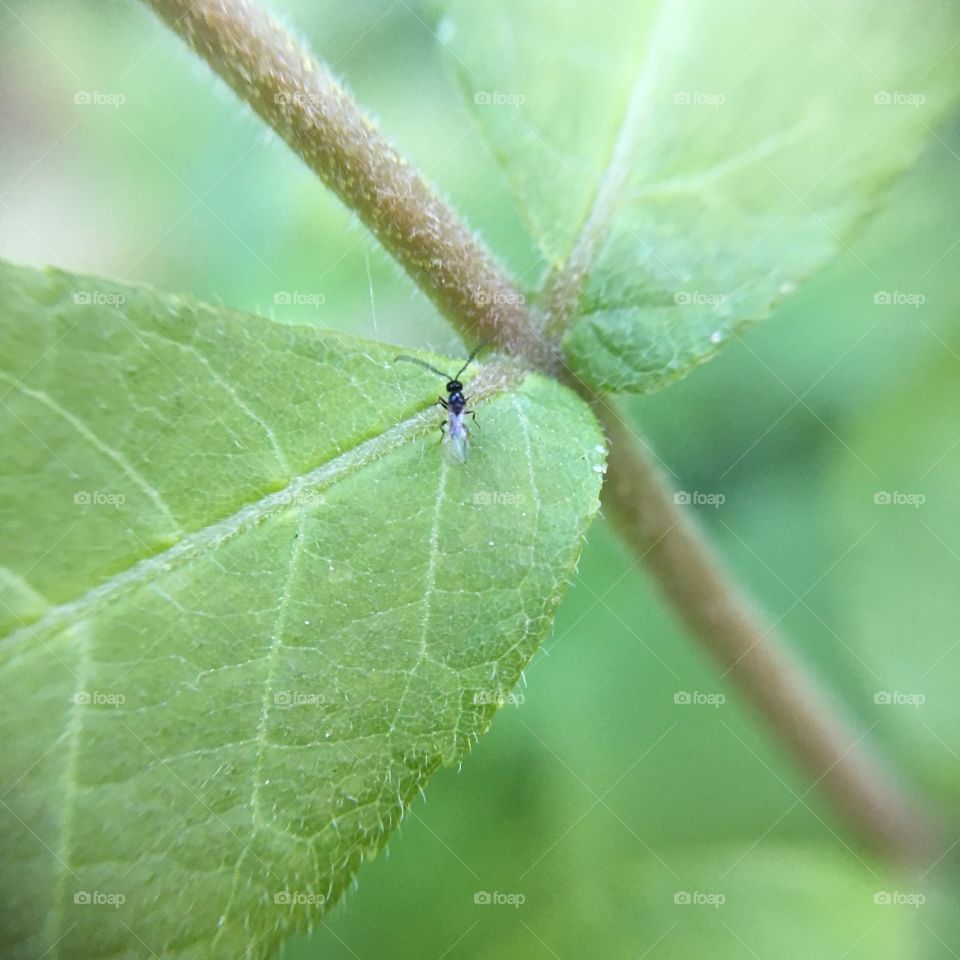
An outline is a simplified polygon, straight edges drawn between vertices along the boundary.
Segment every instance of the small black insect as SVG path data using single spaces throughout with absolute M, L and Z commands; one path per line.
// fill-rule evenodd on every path
M 395 362 L 402 361 L 415 363 L 446 379 L 447 398 L 439 396 L 436 403 L 446 411 L 447 417 L 440 423 L 440 428 L 458 462 L 465 462 L 468 448 L 468 432 L 464 419 L 469 414 L 476 424 L 475 412 L 467 408 L 468 397 L 464 395 L 460 377 L 486 342 L 478 345 L 471 353 L 457 374 L 452 377 L 418 358 L 402 355 L 395 358 Z

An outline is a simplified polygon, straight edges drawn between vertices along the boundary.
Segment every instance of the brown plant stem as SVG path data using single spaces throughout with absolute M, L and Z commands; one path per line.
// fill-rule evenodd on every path
M 145 0 L 288 144 L 363 221 L 466 340 L 487 339 L 532 367 L 572 383 L 560 368 L 558 345 L 548 342 L 532 320 L 516 288 L 485 247 L 380 133 L 328 71 L 253 0 Z M 592 398 L 610 442 L 610 465 L 603 495 L 607 513 L 636 557 L 643 559 L 693 635 L 725 666 L 747 696 L 865 843 L 897 860 L 917 860 L 936 842 L 919 804 L 874 762 L 840 709 L 817 687 L 725 573 L 697 531 L 690 516 L 676 508 L 662 477 L 606 401 Z M 561 291 L 575 288 L 578 274 L 574 271 Z M 590 393 L 581 384 L 571 384 L 585 396 Z
M 455 318 L 458 330 L 471 344 L 488 339 L 540 369 L 550 369 L 555 362 L 542 337 L 532 328 L 522 297 L 486 248 L 377 129 L 333 75 L 254 0 L 146 0 L 156 13 L 179 34 L 242 99 L 251 106 L 359 217 L 447 318 Z
M 689 631 L 698 638 L 791 751 L 795 758 L 830 799 L 865 844 L 894 861 L 921 862 L 936 851 L 940 833 L 922 813 L 923 804 L 909 795 L 872 757 L 862 742 L 868 731 L 858 733 L 839 705 L 825 694 L 791 653 L 771 622 L 744 596 L 714 555 L 688 511 L 678 509 L 665 477 L 606 401 L 593 404 L 609 440 L 609 476 L 603 490 L 604 511 L 633 552 L 641 557 Z

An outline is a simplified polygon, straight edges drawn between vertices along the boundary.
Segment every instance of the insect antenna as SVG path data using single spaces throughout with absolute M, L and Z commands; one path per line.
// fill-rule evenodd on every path
M 459 381 L 461 375 L 473 360 L 477 354 L 489 341 L 489 339 L 485 339 L 479 343 L 470 354 L 464 364 L 453 379 Z
M 427 369 L 448 381 L 452 379 L 449 375 L 441 371 L 422 360 L 418 358 L 406 355 L 396 356 L 394 362 L 402 361 L 411 362 Z

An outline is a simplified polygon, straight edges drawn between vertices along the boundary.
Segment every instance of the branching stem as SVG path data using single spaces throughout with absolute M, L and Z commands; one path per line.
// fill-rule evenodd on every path
M 253 108 L 360 218 L 469 343 L 487 339 L 533 368 L 572 382 L 562 371 L 558 343 L 548 342 L 529 316 L 523 297 L 483 244 L 380 133 L 333 76 L 253 0 L 145 0 L 161 17 Z M 610 440 L 610 465 L 604 496 L 607 513 L 625 542 L 647 565 L 693 635 L 719 660 L 812 778 L 825 791 L 856 833 L 870 846 L 899 861 L 921 860 L 937 841 L 918 803 L 872 759 L 855 727 L 813 681 L 721 568 L 687 513 L 678 510 L 661 476 L 607 402 L 591 397 Z
M 555 362 L 543 339 L 531 327 L 523 297 L 496 262 L 490 252 L 377 129 L 333 75 L 254 0 L 146 0 L 156 13 L 178 33 L 242 99 L 253 108 L 357 215 L 441 311 L 453 321 L 469 345 L 488 339 L 540 369 L 550 369 Z

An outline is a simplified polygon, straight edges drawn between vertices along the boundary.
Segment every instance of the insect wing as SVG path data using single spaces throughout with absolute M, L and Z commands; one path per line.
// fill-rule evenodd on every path
M 468 449 L 468 433 L 463 414 L 455 414 L 450 412 L 444 438 L 445 444 L 451 455 L 457 462 L 462 463 L 466 461 Z

